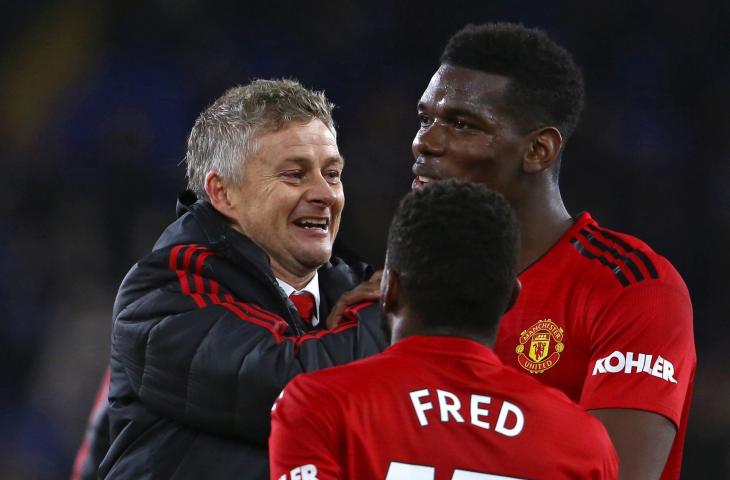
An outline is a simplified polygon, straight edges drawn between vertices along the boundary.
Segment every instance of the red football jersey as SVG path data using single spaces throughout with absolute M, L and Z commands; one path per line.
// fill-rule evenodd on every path
M 585 212 L 557 243 L 540 259 L 519 275 L 522 291 L 515 306 L 501 319 L 494 350 L 503 362 L 529 374 L 545 384 L 558 388 L 586 409 L 623 408 L 646 410 L 665 416 L 677 425 L 678 432 L 663 474 L 662 479 L 678 479 L 696 362 L 691 305 L 686 285 L 670 263 L 636 238 L 602 228 Z
M 396 343 L 381 354 L 347 365 L 298 376 L 285 389 L 273 408 L 270 447 L 271 478 L 277 480 L 328 480 L 332 479 L 405 480 L 489 480 L 525 478 L 536 479 L 594 479 L 617 478 L 618 459 L 607 433 L 599 421 L 583 411 L 563 394 L 503 365 L 491 350 L 475 341 L 463 338 L 439 336 L 413 336 Z

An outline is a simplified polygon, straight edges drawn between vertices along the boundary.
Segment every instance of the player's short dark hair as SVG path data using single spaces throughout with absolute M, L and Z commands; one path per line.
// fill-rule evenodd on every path
M 417 191 L 409 193 L 401 202 L 392 222 L 389 234 L 387 261 L 388 267 L 399 275 L 402 298 L 427 329 L 489 335 L 507 306 L 515 281 L 518 235 L 518 227 L 511 208 L 502 196 L 482 185 L 454 179 L 437 182 Z
M 441 63 L 505 76 L 511 80 L 506 93 L 508 112 L 516 123 L 527 131 L 548 126 L 556 127 L 566 141 L 573 132 L 578 122 L 584 101 L 584 87 L 582 74 L 569 53 L 553 41 L 541 30 L 510 23 L 489 23 L 480 25 L 468 25 L 451 37 L 441 55 Z

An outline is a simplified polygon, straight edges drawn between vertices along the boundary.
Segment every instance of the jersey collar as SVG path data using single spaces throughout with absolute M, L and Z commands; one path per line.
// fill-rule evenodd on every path
M 443 357 L 454 357 L 471 358 L 483 361 L 492 364 L 501 364 L 501 362 L 493 351 L 488 347 L 472 339 L 461 337 L 437 335 L 414 335 L 405 338 L 388 347 L 386 351 L 390 351 L 421 356 L 432 357 L 436 356 Z

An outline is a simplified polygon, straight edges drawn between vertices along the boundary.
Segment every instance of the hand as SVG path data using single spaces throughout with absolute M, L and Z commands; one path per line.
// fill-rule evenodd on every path
M 375 301 L 379 300 L 381 279 L 383 274 L 383 270 L 378 270 L 372 275 L 370 279 L 362 283 L 350 291 L 344 293 L 339 299 L 334 306 L 326 320 L 326 325 L 329 330 L 336 327 L 345 309 L 350 306 L 367 301 Z

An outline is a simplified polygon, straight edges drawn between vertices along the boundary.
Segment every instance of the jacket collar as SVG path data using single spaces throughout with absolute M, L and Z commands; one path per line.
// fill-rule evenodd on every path
M 207 200 L 197 200 L 192 192 L 186 191 L 178 197 L 176 212 L 178 216 L 178 222 L 187 223 L 194 218 L 199 230 L 198 234 L 203 237 L 197 241 L 206 244 L 238 263 L 243 262 L 251 264 L 258 270 L 266 274 L 270 281 L 275 282 L 268 255 L 249 238 L 231 227 L 224 215 L 217 211 Z M 192 219 L 186 218 L 188 213 Z
M 207 201 L 198 200 L 192 192 L 186 191 L 178 197 L 176 211 L 178 219 L 167 228 L 155 245 L 155 249 L 168 247 L 175 244 L 186 243 L 200 243 L 205 244 L 218 251 L 234 262 L 256 272 L 262 281 L 274 285 L 280 290 L 272 272 L 268 255 L 248 237 L 230 227 L 226 218 Z M 320 297 L 320 311 L 325 317 L 338 298 L 345 292 L 352 289 L 372 274 L 372 269 L 365 263 L 356 259 L 350 254 L 347 261 L 335 256 L 319 269 Z

